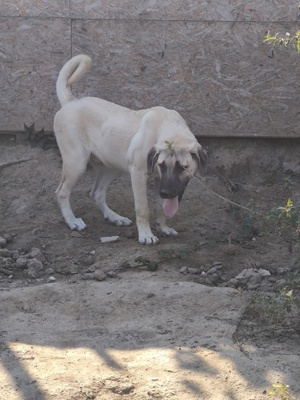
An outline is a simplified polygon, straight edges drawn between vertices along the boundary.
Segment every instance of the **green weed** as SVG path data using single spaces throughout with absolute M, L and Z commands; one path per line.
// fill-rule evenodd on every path
M 292 35 L 288 32 L 285 33 L 285 35 L 279 35 L 279 32 L 274 35 L 273 35 L 269 32 L 266 33 L 264 43 L 281 46 L 287 47 L 291 45 L 297 49 L 298 53 L 300 53 L 300 31 L 296 31 L 295 34 Z
M 289 385 L 281 384 L 274 384 L 272 385 L 272 389 L 269 393 L 268 391 L 268 396 L 273 397 L 276 399 L 281 400 L 296 400 L 296 397 L 295 397 L 291 394 L 289 389 Z
M 29 141 L 31 147 L 40 147 L 44 150 L 46 150 L 50 148 L 57 147 L 56 139 L 53 135 L 47 134 L 45 133 L 44 129 L 42 129 L 38 131 L 35 130 L 35 125 L 34 123 L 28 127 L 25 123 L 24 126 L 24 130 L 19 137 L 21 138 L 21 140 Z
M 297 241 L 300 237 L 300 202 L 295 203 L 289 198 L 284 206 L 277 206 L 273 208 L 268 212 L 267 212 L 265 220 L 269 228 L 274 228 L 276 232 L 290 243 Z
M 255 294 L 253 300 L 253 304 L 256 310 L 265 318 L 273 323 L 281 322 L 286 318 L 292 315 L 294 309 L 300 311 L 300 301 L 295 295 L 293 290 L 288 288 L 284 288 L 277 293 L 273 296 L 269 296 L 262 294 Z

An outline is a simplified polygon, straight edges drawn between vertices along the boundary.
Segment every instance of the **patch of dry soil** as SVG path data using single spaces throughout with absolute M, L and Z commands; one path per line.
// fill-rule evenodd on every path
M 65 225 L 56 204 L 54 193 L 60 178 L 61 159 L 57 149 L 31 148 L 29 144 L 2 140 L 0 151 L 0 236 L 8 238 L 0 250 L 0 335 L 1 341 L 0 386 L 1 396 L 7 400 L 92 399 L 213 399 L 256 400 L 265 399 L 273 383 L 288 384 L 294 397 L 300 396 L 300 366 L 299 313 L 284 313 L 272 320 L 265 311 L 265 304 L 275 304 L 278 291 L 294 282 L 294 294 L 299 292 L 299 254 L 297 246 L 287 237 L 279 236 L 274 227 L 265 230 L 264 217 L 275 205 L 285 204 L 288 198 L 299 199 L 299 165 L 296 144 L 240 140 L 233 141 L 204 139 L 200 142 L 209 148 L 209 169 L 200 182 L 195 178 L 188 186 L 178 213 L 172 220 L 172 226 L 180 232 L 178 238 L 161 238 L 159 245 L 146 247 L 136 243 L 136 227 L 120 228 L 107 224 L 94 206 L 88 194 L 92 184 L 92 171 L 88 171 L 73 192 L 72 203 L 76 215 L 82 217 L 89 228 L 83 233 L 71 232 Z M 133 199 L 128 176 L 122 176 L 110 187 L 108 202 L 120 213 L 134 220 Z M 237 275 L 247 268 L 264 269 L 270 273 L 267 277 L 251 280 L 236 280 Z M 154 272 L 138 265 L 136 257 L 157 262 L 158 268 Z M 116 243 L 101 244 L 99 237 L 119 235 L 120 239 Z M 253 208 L 256 213 L 251 213 L 233 203 Z M 149 195 L 152 210 L 153 204 L 150 186 Z

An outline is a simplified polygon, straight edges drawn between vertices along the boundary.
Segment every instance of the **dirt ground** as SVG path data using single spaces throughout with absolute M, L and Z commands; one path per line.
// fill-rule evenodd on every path
M 64 223 L 55 201 L 54 193 L 60 178 L 61 159 L 57 148 L 44 149 L 8 137 L 0 142 L 0 238 L 0 292 L 0 399 L 13 400 L 161 399 L 261 400 L 267 398 L 273 384 L 289 385 L 288 399 L 300 399 L 300 335 L 299 310 L 282 303 L 279 297 L 280 291 L 293 288 L 293 295 L 299 295 L 299 249 L 291 234 L 292 230 L 278 232 L 275 225 L 265 224 L 266 217 L 273 207 L 286 204 L 288 198 L 299 200 L 300 167 L 297 141 L 205 139 L 199 140 L 209 152 L 209 168 L 201 180 L 193 179 L 187 188 L 178 213 L 169 224 L 179 232 L 178 238 L 161 238 L 158 246 L 138 245 L 136 227 L 118 228 L 105 222 L 89 197 L 93 175 L 90 169 L 76 187 L 71 198 L 75 214 L 84 220 L 88 228 L 84 233 L 71 232 Z M 107 201 L 118 213 L 134 220 L 133 199 L 128 176 L 121 176 L 112 184 Z M 100 243 L 100 237 L 120 236 L 115 243 Z M 254 271 L 254 278 L 237 277 L 245 269 Z M 150 183 L 149 194 L 152 212 L 153 204 Z M 267 271 L 266 276 L 258 276 L 258 271 Z M 271 398 L 281 398 L 275 394 Z

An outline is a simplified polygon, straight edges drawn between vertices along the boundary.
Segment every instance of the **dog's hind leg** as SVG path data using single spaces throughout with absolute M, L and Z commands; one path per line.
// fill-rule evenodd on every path
M 71 208 L 70 201 L 70 196 L 72 189 L 78 180 L 84 172 L 86 168 L 86 162 L 82 161 L 83 162 L 76 163 L 76 168 L 72 162 L 72 166 L 66 162 L 63 162 L 62 175 L 61 181 L 56 191 L 56 196 L 58 204 L 61 210 L 63 216 L 67 225 L 73 230 L 77 230 L 82 231 L 87 227 L 81 218 L 76 218 Z
M 107 221 L 118 226 L 128 226 L 132 224 L 131 220 L 118 214 L 109 208 L 106 202 L 107 189 L 112 180 L 118 175 L 118 171 L 108 169 L 103 166 L 94 167 L 96 175 L 96 177 L 94 185 L 90 195 L 95 198 L 94 199 L 97 206 L 100 210 Z
M 155 202 L 156 218 L 156 225 L 157 229 L 161 234 L 163 236 L 178 236 L 178 232 L 166 225 L 166 218 L 163 212 L 163 200 L 159 195 L 160 178 L 155 178 L 154 181 L 154 187 L 156 198 Z

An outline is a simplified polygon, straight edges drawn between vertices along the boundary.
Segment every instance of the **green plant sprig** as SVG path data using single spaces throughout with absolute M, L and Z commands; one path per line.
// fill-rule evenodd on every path
M 297 49 L 298 53 L 300 53 L 300 30 L 293 35 L 292 35 L 288 32 L 286 32 L 285 36 L 280 36 L 278 32 L 274 35 L 272 35 L 269 31 L 266 33 L 264 43 L 270 44 L 287 47 L 287 46 L 291 45 Z

